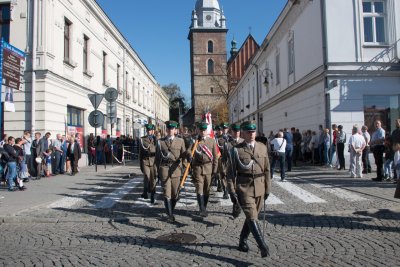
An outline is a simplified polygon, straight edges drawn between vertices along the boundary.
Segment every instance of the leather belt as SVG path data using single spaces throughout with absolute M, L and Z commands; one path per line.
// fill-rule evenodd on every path
M 238 173 L 237 176 L 240 177 L 253 178 L 257 178 L 262 177 L 266 174 L 262 173 L 258 174 L 242 173 Z

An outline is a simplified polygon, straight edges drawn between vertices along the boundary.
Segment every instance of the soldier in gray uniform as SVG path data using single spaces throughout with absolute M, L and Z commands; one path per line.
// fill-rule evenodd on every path
M 147 135 L 140 138 L 140 143 L 139 152 L 140 168 L 145 177 L 143 182 L 144 186 L 143 191 L 141 197 L 148 200 L 148 193 L 151 193 L 151 203 L 154 204 L 155 198 L 154 200 L 156 188 L 156 176 L 155 156 L 157 141 L 154 135 L 154 130 L 155 128 L 153 124 L 146 124 L 145 127 L 147 131 Z
M 255 141 L 256 133 L 256 123 L 248 120 L 241 125 L 243 136 L 245 141 L 235 146 L 231 151 L 231 166 L 228 166 L 227 179 L 232 181 L 236 178 L 236 188 L 229 188 L 230 192 L 237 196 L 240 205 L 246 217 L 240 236 L 239 245 L 239 251 L 248 252 L 249 248 L 247 242 L 248 237 L 251 231 L 255 239 L 261 252 L 261 256 L 265 257 L 269 256 L 269 249 L 264 240 L 258 221 L 258 215 L 270 193 L 271 185 L 270 166 L 266 147 L 263 143 Z
M 187 157 L 184 141 L 182 138 L 175 136 L 178 123 L 174 121 L 166 121 L 167 136 L 158 140 L 156 151 L 156 164 L 159 176 L 161 180 L 163 189 L 165 207 L 170 221 L 175 221 L 175 217 L 173 215 L 173 211 L 177 202 L 178 190 L 182 173 L 182 160 Z
M 217 171 L 217 164 L 218 160 L 217 149 L 216 143 L 214 139 L 207 136 L 207 129 L 208 125 L 207 122 L 200 122 L 198 125 L 198 138 L 199 142 L 192 159 L 192 157 L 188 160 L 192 162 L 193 181 L 195 185 L 200 214 L 203 217 L 207 217 L 208 215 L 206 210 L 209 198 L 211 183 L 211 178 Z M 193 145 L 192 145 L 187 149 L 187 153 L 190 155 Z
M 240 131 L 240 125 L 236 124 L 231 124 L 230 129 L 231 127 L 231 135 L 226 145 L 227 146 L 226 151 L 227 161 L 228 159 L 227 166 L 231 159 L 231 153 L 229 153 L 232 149 L 232 148 L 241 143 L 245 140 L 239 136 L 241 135 Z M 241 210 L 236 194 L 235 194 L 231 192 L 235 192 L 236 188 L 236 180 L 228 179 L 227 180 L 227 188 L 231 188 L 230 193 L 230 197 L 233 204 L 232 217 L 237 218 L 240 214 Z

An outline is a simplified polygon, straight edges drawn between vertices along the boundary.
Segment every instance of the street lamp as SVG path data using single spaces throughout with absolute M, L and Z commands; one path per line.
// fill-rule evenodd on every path
M 271 70 L 267 68 L 262 71 L 262 74 L 264 77 L 265 78 L 263 84 L 268 90 L 269 87 L 269 76 L 272 81 L 273 77 L 273 74 Z

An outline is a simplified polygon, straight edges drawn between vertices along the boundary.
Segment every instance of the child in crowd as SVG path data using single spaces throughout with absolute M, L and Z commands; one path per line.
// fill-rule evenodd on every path
M 51 149 L 47 149 L 45 154 L 45 173 L 46 177 L 50 177 L 52 172 L 52 161 L 51 157 L 52 151 Z
M 387 135 L 385 139 L 385 144 L 384 142 L 385 148 L 385 153 L 384 172 L 384 176 L 386 180 L 391 180 L 393 177 L 392 167 L 394 158 L 394 152 L 393 150 L 391 136 L 389 135 Z

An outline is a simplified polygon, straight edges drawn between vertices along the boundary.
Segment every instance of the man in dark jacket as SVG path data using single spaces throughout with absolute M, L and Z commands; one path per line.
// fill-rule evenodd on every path
M 8 157 L 7 166 L 8 170 L 6 178 L 8 185 L 8 190 L 11 191 L 15 191 L 14 186 L 14 181 L 17 177 L 16 165 L 18 156 L 15 149 L 14 148 L 15 141 L 14 137 L 10 136 L 7 141 L 9 143 L 4 144 L 3 148 L 8 155 Z
M 72 171 L 71 175 L 74 176 L 78 171 L 78 162 L 81 157 L 81 149 L 79 144 L 76 140 L 75 138 L 71 137 L 71 141 L 67 150 L 67 159 L 69 159 L 71 163 L 71 167 Z

